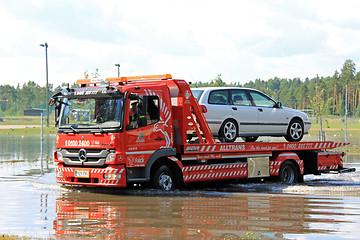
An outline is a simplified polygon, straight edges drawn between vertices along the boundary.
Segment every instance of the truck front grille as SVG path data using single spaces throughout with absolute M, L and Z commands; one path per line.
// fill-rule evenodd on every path
M 115 150 L 103 149 L 76 149 L 70 148 L 68 149 L 59 149 L 56 151 L 60 152 L 66 165 L 85 166 L 101 166 L 105 165 L 105 161 L 108 154 L 112 152 L 115 152 Z

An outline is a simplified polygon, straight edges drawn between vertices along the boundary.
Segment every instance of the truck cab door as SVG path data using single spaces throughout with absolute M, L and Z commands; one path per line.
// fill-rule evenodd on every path
M 144 167 L 148 158 L 156 151 L 163 148 L 167 148 L 172 146 L 172 134 L 167 127 L 172 124 L 171 114 L 165 114 L 164 111 L 169 109 L 162 99 L 162 92 L 152 91 L 151 95 L 139 94 L 137 99 L 127 99 L 126 107 L 128 114 L 125 114 L 126 136 L 126 155 L 128 160 L 127 163 L 127 167 Z M 139 116 L 138 117 L 133 117 L 131 111 L 131 106 L 138 105 Z M 136 118 L 137 123 L 132 123 Z

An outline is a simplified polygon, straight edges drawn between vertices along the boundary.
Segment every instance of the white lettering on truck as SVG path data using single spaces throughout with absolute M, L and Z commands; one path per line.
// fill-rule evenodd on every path
M 220 146 L 220 151 L 232 151 L 245 150 L 245 145 L 224 145 Z
M 88 140 L 65 140 L 65 146 L 80 147 L 89 147 L 90 145 L 90 141 Z

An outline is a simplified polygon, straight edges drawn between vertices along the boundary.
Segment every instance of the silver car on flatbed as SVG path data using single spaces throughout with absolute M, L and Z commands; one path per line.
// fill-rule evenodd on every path
M 234 87 L 206 87 L 202 88 L 192 88 L 193 95 L 198 101 L 200 105 L 206 106 L 207 111 L 204 115 L 214 136 L 225 142 L 234 142 L 239 135 L 245 142 L 253 142 L 257 140 L 259 136 L 284 136 L 287 141 L 300 141 L 305 133 L 306 135 L 311 127 L 311 123 L 307 114 L 301 111 L 290 108 L 283 107 L 281 103 L 274 100 L 265 94 L 255 89 Z

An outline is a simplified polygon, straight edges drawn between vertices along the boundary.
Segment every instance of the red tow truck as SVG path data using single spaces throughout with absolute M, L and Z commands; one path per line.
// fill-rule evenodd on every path
M 356 170 L 352 168 L 344 168 L 342 158 L 345 153 L 327 151 L 347 144 L 328 141 L 322 142 L 246 142 L 224 143 L 214 138 L 203 114 L 207 109 L 197 103 L 186 80 L 172 79 L 171 74 L 109 78 L 102 80 L 81 79 L 77 81 L 78 88 L 65 87 L 62 91 L 51 97 L 50 105 L 55 105 L 55 114 L 58 131 L 56 137 L 56 149 L 53 160 L 58 163 L 56 170 L 56 181 L 62 184 L 113 187 L 125 188 L 129 186 L 151 183 L 153 187 L 165 190 L 171 190 L 184 184 L 193 182 L 263 178 L 268 178 L 287 183 L 302 182 L 304 174 L 319 174 L 334 171 L 343 172 Z M 188 135 L 196 136 L 190 141 Z

